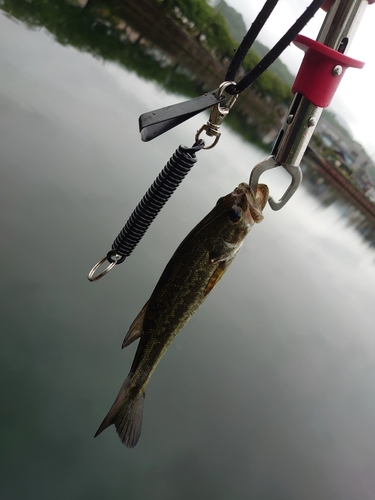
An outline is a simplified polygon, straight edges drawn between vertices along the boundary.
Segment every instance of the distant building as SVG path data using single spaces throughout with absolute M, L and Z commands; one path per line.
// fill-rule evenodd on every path
M 375 187 L 372 187 L 365 193 L 368 198 L 373 202 L 375 203 Z
M 375 167 L 374 163 L 360 144 L 351 139 L 322 116 L 316 127 L 315 134 L 320 137 L 324 145 L 335 151 L 342 159 L 343 163 L 351 170 L 355 173 L 359 171 L 366 171 L 371 167 Z

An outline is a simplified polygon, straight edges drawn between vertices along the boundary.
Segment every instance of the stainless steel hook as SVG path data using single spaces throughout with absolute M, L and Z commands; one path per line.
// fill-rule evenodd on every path
M 271 196 L 269 199 L 269 206 L 275 211 L 280 210 L 287 203 L 297 190 L 302 180 L 302 173 L 299 166 L 283 165 L 277 163 L 274 156 L 270 156 L 256 165 L 253 169 L 250 176 L 249 184 L 252 191 L 255 195 L 260 177 L 265 171 L 281 166 L 288 172 L 292 179 L 289 186 L 279 201 L 275 201 Z

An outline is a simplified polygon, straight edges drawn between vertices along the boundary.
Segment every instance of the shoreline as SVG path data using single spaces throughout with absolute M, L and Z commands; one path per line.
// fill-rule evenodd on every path
M 314 167 L 318 169 L 321 174 L 328 179 L 330 183 L 336 189 L 342 193 L 365 215 L 367 219 L 375 225 L 375 204 L 370 201 L 363 192 L 358 189 L 347 179 L 332 166 L 317 152 L 309 146 L 308 147 L 305 156 L 306 156 L 313 161 Z
M 142 43 L 143 39 L 150 41 L 167 54 L 174 64 L 184 66 L 190 73 L 193 81 L 198 83 L 202 88 L 204 92 L 215 90 L 224 81 L 229 62 L 229 60 L 220 61 L 201 45 L 198 40 L 186 32 L 164 13 L 165 12 L 146 0 L 121 0 L 107 0 L 107 5 L 115 9 L 117 13 L 140 34 L 134 43 Z M 281 117 L 275 110 L 274 104 L 259 97 L 253 89 L 249 88 L 241 95 L 240 105 L 241 109 L 237 106 L 232 112 L 241 115 L 250 123 L 258 122 L 266 134 L 271 129 L 281 124 Z
M 113 7 L 117 6 L 119 12 L 139 33 L 137 43 L 144 37 L 143 33 L 148 33 L 146 38 L 166 52 L 178 64 L 183 53 L 183 63 L 194 76 L 194 80 L 199 82 L 204 91 L 210 91 L 217 87 L 217 82 L 223 80 L 227 66 L 215 58 L 190 35 L 177 25 L 153 4 L 145 0 L 115 2 L 115 0 L 108 0 Z M 273 105 L 258 97 L 252 89 L 248 89 L 245 93 L 241 94 L 240 108 L 234 108 L 234 112 L 228 117 L 228 121 L 238 115 L 249 125 L 258 122 L 259 132 L 259 138 L 264 140 L 267 136 L 271 139 L 277 134 L 282 121 L 282 116 L 275 112 Z M 356 187 L 318 153 L 309 146 L 304 155 L 312 159 L 315 165 L 336 189 L 345 195 L 357 208 L 375 224 L 375 205 Z M 267 141 L 262 144 L 265 149 Z M 169 42 L 173 38 L 173 45 Z M 164 33 L 168 33 L 167 38 Z

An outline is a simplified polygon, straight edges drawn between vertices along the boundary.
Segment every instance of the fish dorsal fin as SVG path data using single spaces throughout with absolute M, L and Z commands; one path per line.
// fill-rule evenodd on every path
M 130 326 L 128 331 L 122 344 L 122 348 L 126 347 L 136 340 L 142 335 L 143 331 L 143 324 L 144 318 L 149 302 L 148 300 Z

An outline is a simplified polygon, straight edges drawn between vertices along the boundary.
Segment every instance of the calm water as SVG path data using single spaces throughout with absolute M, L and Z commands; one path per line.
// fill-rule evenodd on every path
M 112 427 L 94 441 L 93 435 L 127 374 L 136 346 L 119 349 L 128 327 L 148 297 L 171 254 L 188 231 L 210 210 L 218 198 L 248 179 L 251 168 L 266 155 L 223 126 L 223 136 L 215 150 L 199 153 L 199 162 L 163 210 L 132 256 L 97 284 L 87 282 L 87 272 L 106 252 L 137 202 L 179 144 L 191 145 L 205 117 L 199 116 L 153 142 L 141 143 L 136 124 L 139 114 L 184 99 L 165 92 L 159 85 L 139 78 L 136 73 L 55 42 L 45 29 L 30 30 L 18 21 L 0 15 L 0 56 L 1 274 L 1 451 L 0 492 L 3 499 L 151 499 L 155 500 L 260 499 L 375 499 L 375 343 L 374 339 L 375 253 L 347 221 L 353 214 L 337 201 L 326 206 L 302 186 L 290 203 L 278 214 L 266 208 L 264 222 L 252 230 L 236 263 L 172 345 L 154 375 L 147 394 L 142 437 L 134 451 L 122 446 Z M 289 180 L 277 170 L 265 178 L 274 196 L 280 195 Z

